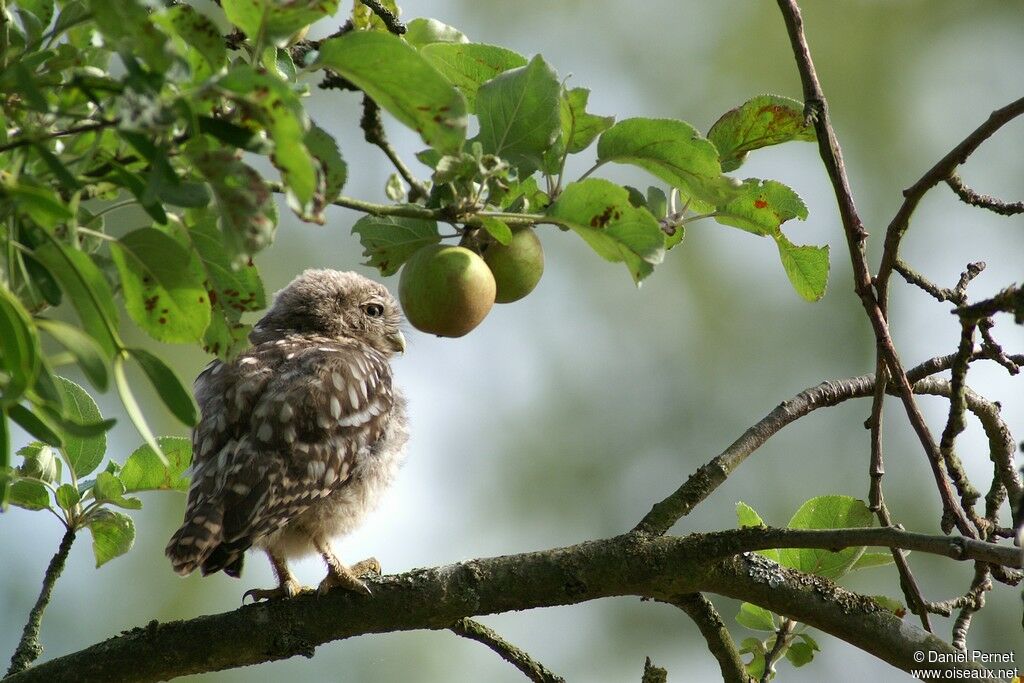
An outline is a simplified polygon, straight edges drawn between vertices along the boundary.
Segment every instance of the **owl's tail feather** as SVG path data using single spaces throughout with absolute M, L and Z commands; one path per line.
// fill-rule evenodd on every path
M 190 512 L 183 525 L 171 538 L 164 552 L 170 560 L 174 571 L 182 576 L 187 575 L 203 564 L 223 541 L 223 510 L 219 505 L 207 503 L 200 505 Z

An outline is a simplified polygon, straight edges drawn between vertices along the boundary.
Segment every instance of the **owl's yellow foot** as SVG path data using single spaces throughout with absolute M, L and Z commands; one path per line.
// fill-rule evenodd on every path
M 282 598 L 290 598 L 302 592 L 303 588 L 298 582 L 293 579 L 282 581 L 278 588 L 268 589 L 251 589 L 245 592 L 242 597 L 243 605 L 247 597 L 251 597 L 255 603 L 263 600 L 270 600 Z
M 380 563 L 374 558 L 369 558 L 349 567 L 340 564 L 336 565 L 329 565 L 328 574 L 318 587 L 318 593 L 322 596 L 333 588 L 338 587 L 366 595 L 371 595 L 372 591 L 360 577 L 371 576 L 379 576 L 381 572 Z

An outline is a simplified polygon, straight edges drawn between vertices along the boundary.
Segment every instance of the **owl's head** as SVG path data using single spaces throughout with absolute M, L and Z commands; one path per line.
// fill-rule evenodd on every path
M 353 272 L 343 272 L 325 269 L 308 269 L 276 294 L 272 307 L 256 325 L 250 337 L 255 344 L 293 333 L 314 334 L 335 338 L 351 338 L 361 340 L 385 355 L 405 351 L 405 340 L 399 328 L 402 318 L 398 304 L 383 285 Z

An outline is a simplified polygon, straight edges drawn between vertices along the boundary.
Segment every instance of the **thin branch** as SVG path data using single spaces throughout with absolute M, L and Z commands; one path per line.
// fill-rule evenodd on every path
M 374 579 L 372 598 L 337 590 L 322 596 L 306 592 L 294 598 L 243 606 L 233 611 L 133 629 L 78 652 L 54 659 L 10 677 L 5 683 L 47 682 L 57 680 L 110 681 L 112 672 L 129 672 L 133 681 L 144 682 L 313 654 L 320 644 L 369 633 L 448 628 L 463 617 L 584 602 L 610 596 L 633 595 L 668 602 L 680 594 L 709 591 L 758 604 L 839 637 L 903 670 L 915 669 L 914 651 L 929 650 L 950 655 L 934 667 L 947 670 L 981 668 L 972 662 L 955 662 L 955 649 L 882 608 L 870 598 L 845 591 L 826 579 L 785 569 L 755 554 L 735 555 L 744 548 L 780 547 L 793 543 L 809 547 L 842 548 L 848 543 L 893 543 L 923 552 L 1020 564 L 1019 550 L 969 539 L 911 534 L 892 529 L 806 530 L 748 528 L 681 538 L 659 537 L 631 534 L 545 551 L 474 560 Z
M 958 196 L 963 202 L 976 207 L 983 208 L 1004 216 L 1009 216 L 1024 213 L 1024 202 L 1005 202 L 989 195 L 983 195 L 966 186 L 958 174 L 954 171 L 944 180 L 947 184 Z
M 370 9 L 375 15 L 379 17 L 389 31 L 396 35 L 403 35 L 407 29 L 404 23 L 399 21 L 397 17 L 377 0 L 358 0 L 364 5 Z
M 878 355 L 885 361 L 911 424 L 926 453 L 943 507 L 943 520 L 949 519 L 964 535 L 974 535 L 974 529 L 951 488 L 938 447 L 914 399 L 912 389 L 890 335 L 884 311 L 876 298 L 865 252 L 867 233 L 855 206 L 839 144 L 830 120 L 827 103 L 815 70 L 803 29 L 803 22 L 796 0 L 777 0 L 785 22 L 802 82 L 808 118 L 813 120 L 821 158 L 831 179 L 843 225 L 853 270 L 854 286 L 871 323 L 876 337 Z
M 414 202 L 421 197 L 427 197 L 429 192 L 426 186 L 422 181 L 418 180 L 409 168 L 399 156 L 386 137 L 380 115 L 380 108 L 368 95 L 364 94 L 363 101 L 363 113 L 360 122 L 366 141 L 379 147 L 385 154 L 405 181 L 410 185 L 409 201 Z
M 941 303 L 949 301 L 961 306 L 967 303 L 966 287 L 973 279 L 983 271 L 986 266 L 985 262 L 978 262 L 970 263 L 962 273 L 958 282 L 954 288 L 943 288 L 933 283 L 922 275 L 918 273 L 898 257 L 893 267 L 907 282 L 920 288 Z
M 43 649 L 39 639 L 39 635 L 43 614 L 49 603 L 55 583 L 63 571 L 68 555 L 75 539 L 76 532 L 73 527 L 67 529 L 56 552 L 52 558 L 45 572 L 42 588 L 35 604 L 31 610 L 21 638 L 12 658 L 6 676 L 11 676 L 27 669 L 42 653 Z
M 992 589 L 991 574 L 988 567 L 983 563 L 977 563 L 975 574 L 970 590 L 966 595 L 968 598 L 960 608 L 960 612 L 954 624 L 952 632 L 952 646 L 959 650 L 965 651 L 967 636 L 974 614 L 980 611 L 985 605 L 985 593 Z
M 887 227 L 883 253 L 876 281 L 879 299 L 884 309 L 887 299 L 888 283 L 892 268 L 898 255 L 899 246 L 903 236 L 909 227 L 910 220 L 924 194 L 954 173 L 957 166 L 965 162 L 970 155 L 984 142 L 1010 121 L 1024 113 L 1024 96 L 991 113 L 987 120 L 965 138 L 931 168 L 912 186 L 903 192 L 905 200 Z
M 499 655 L 500 657 L 514 666 L 528 678 L 536 683 L 565 683 L 565 679 L 554 674 L 543 665 L 535 660 L 526 652 L 506 641 L 494 631 L 480 623 L 466 617 L 457 621 L 449 627 L 451 631 L 462 637 L 482 643 Z
M 706 641 L 709 650 L 719 663 L 724 683 L 749 683 L 750 678 L 730 633 L 711 601 L 699 593 L 684 594 L 671 602 L 684 611 L 695 623 Z
M 774 665 L 782 655 L 788 645 L 797 624 L 797 622 L 789 618 L 784 618 L 780 627 L 776 630 L 775 641 L 770 651 L 765 654 L 765 668 L 761 678 L 761 683 L 768 683 L 774 676 L 776 672 Z
M 954 312 L 962 317 L 975 320 L 989 317 L 1000 312 L 1013 312 L 1020 322 L 1024 319 L 1024 287 L 1010 286 L 991 298 L 969 305 L 958 308 Z
M 6 144 L 0 145 L 0 153 L 2 153 L 18 148 L 39 143 L 58 138 L 104 129 L 115 126 L 119 123 L 119 119 L 114 119 L 76 126 L 62 130 L 54 131 L 38 137 L 22 137 Z

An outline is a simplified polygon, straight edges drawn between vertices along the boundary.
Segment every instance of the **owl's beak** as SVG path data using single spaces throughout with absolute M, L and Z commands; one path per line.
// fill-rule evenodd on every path
M 394 351 L 400 353 L 404 353 L 406 346 L 406 341 L 401 331 L 395 331 L 394 333 L 387 336 L 386 339 Z

